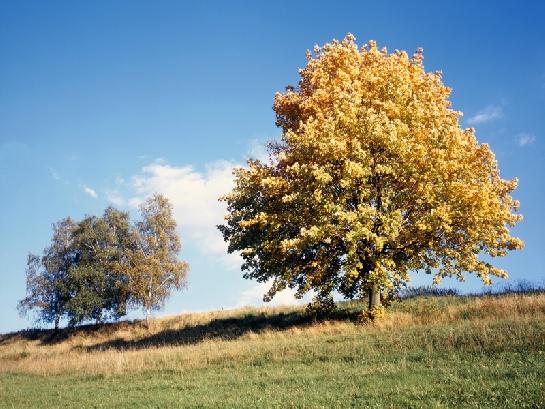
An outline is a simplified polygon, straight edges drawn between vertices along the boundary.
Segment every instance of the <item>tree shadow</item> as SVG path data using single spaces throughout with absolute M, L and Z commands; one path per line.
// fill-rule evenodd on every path
M 233 340 L 251 332 L 257 333 L 269 330 L 284 330 L 294 327 L 305 327 L 324 320 L 337 321 L 357 321 L 361 313 L 361 306 L 344 303 L 341 307 L 327 314 L 310 313 L 304 310 L 268 312 L 252 311 L 235 316 L 219 318 L 200 324 L 189 324 L 179 329 L 166 328 L 150 335 L 132 340 L 116 338 L 90 346 L 74 346 L 74 348 L 91 352 L 96 350 L 115 349 L 123 350 L 128 349 L 141 349 L 152 347 L 174 345 L 195 344 L 208 339 L 214 339 Z M 146 327 L 143 320 L 127 320 L 117 322 L 81 325 L 74 327 L 67 327 L 56 330 L 35 328 L 0 335 L 0 345 L 7 345 L 21 340 L 36 341 L 43 345 L 50 345 L 57 344 L 72 338 L 87 337 L 114 338 L 119 331 L 130 331 L 136 327 Z M 177 325 L 174 321 L 163 325 Z
M 54 330 L 36 329 L 28 329 L 4 334 L 0 334 L 0 345 L 8 344 L 16 341 L 22 339 L 32 341 L 38 340 L 42 343 L 51 338 L 53 333 L 55 332 Z
M 218 318 L 202 324 L 190 325 L 177 329 L 166 329 L 143 338 L 133 340 L 115 339 L 89 346 L 76 348 L 89 352 L 112 349 L 123 350 L 135 350 L 153 347 L 171 346 L 196 344 L 206 340 L 216 339 L 223 340 L 234 340 L 248 333 L 258 333 L 269 330 L 286 330 L 293 327 L 302 327 L 309 326 L 326 318 L 310 314 L 305 311 L 295 311 L 293 312 L 280 312 L 272 315 L 263 313 L 249 313 L 239 317 Z M 328 321 L 357 321 L 362 311 L 344 309 L 335 311 L 327 316 Z
M 4 334 L 0 334 L 0 345 L 4 345 L 18 340 L 37 341 L 44 345 L 49 345 L 62 342 L 72 337 L 80 335 L 90 335 L 94 333 L 104 335 L 110 333 L 112 334 L 122 329 L 129 328 L 134 325 L 138 325 L 139 320 L 130 321 L 130 320 L 98 324 L 91 324 L 81 325 L 74 327 L 68 327 L 57 329 L 42 329 L 38 328 L 28 329 L 18 331 Z

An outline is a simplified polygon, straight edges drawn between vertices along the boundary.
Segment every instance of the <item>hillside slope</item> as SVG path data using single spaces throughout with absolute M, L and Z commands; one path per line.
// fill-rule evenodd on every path
M 316 323 L 299 308 L 248 309 L 176 316 L 153 321 L 149 330 L 138 322 L 84 327 L 55 334 L 51 331 L 26 331 L 0 336 L 0 408 L 92 407 L 96 408 L 207 407 L 279 407 L 513 407 L 545 407 L 545 294 L 471 297 L 418 297 L 393 303 L 385 320 L 372 324 L 358 324 L 357 317 L 362 305 L 344 302 L 333 319 Z

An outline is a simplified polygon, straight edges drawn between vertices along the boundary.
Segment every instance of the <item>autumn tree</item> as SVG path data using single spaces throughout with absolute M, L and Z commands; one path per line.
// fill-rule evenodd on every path
M 74 261 L 76 256 L 73 250 L 73 232 L 76 226 L 72 218 L 66 218 L 53 225 L 53 235 L 51 245 L 45 249 L 42 256 L 29 254 L 27 261 L 26 278 L 26 297 L 19 302 L 18 309 L 23 316 L 31 312 L 36 312 L 36 322 L 54 323 L 55 330 L 59 328 L 60 320 L 66 315 L 66 305 L 69 301 L 70 297 L 67 280 L 68 272 Z
M 435 284 L 445 277 L 455 277 L 463 281 L 465 272 L 476 273 L 486 285 L 491 283 L 491 276 L 506 277 L 507 273 L 489 262 L 490 257 L 505 256 L 507 251 L 522 248 L 522 240 L 510 236 L 509 228 L 523 218 L 515 212 L 520 204 L 510 196 L 518 181 L 501 179 L 496 159 L 489 146 L 478 142 L 473 128 L 463 129 L 460 124 L 461 112 L 453 110 L 449 98 L 451 89 L 443 84 L 440 72 L 425 72 L 420 48 L 410 58 L 405 51 L 386 52 L 373 41 L 359 48 L 351 34 L 342 41 L 334 41 L 307 53 L 307 66 L 300 70 L 300 84 L 275 95 L 274 108 L 282 134 L 280 143 L 270 143 L 268 163 L 250 159 L 247 167 L 235 169 L 235 188 L 224 199 L 228 206 L 226 224 L 220 227 L 231 252 L 240 251 L 244 260 L 245 277 L 273 283 L 264 298 L 268 300 L 285 288 L 295 288 L 299 297 L 311 290 L 316 291 L 316 302 L 331 303 L 331 293 L 336 291 L 348 298 L 368 297 L 370 315 L 382 313 L 381 296 L 397 284 L 407 282 L 411 271 L 424 271 L 433 275 Z
M 124 269 L 128 277 L 131 294 L 133 302 L 142 307 L 146 314 L 146 321 L 149 326 L 149 317 L 152 310 L 161 308 L 173 289 L 180 289 L 185 286 L 188 268 L 188 264 L 177 259 L 181 244 L 176 229 L 176 222 L 172 214 L 172 207 L 167 198 L 161 195 L 156 194 L 140 205 L 141 219 L 136 225 L 130 240 L 130 246 L 127 250 L 127 260 L 119 266 Z

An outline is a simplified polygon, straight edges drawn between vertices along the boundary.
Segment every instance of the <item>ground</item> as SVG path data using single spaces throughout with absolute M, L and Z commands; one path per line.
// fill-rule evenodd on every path
M 389 307 L 386 319 L 373 323 L 361 323 L 358 319 L 362 304 L 342 303 L 335 315 L 324 321 L 316 321 L 299 308 L 248 309 L 199 314 L 188 314 L 153 321 L 149 329 L 139 322 L 82 327 L 55 334 L 51 331 L 28 331 L 0 336 L 0 408 L 47 408 L 70 407 L 93 408 L 290 408 L 364 407 L 369 408 L 494 408 L 543 408 L 545 402 L 545 293 L 474 296 L 420 296 L 395 302 Z

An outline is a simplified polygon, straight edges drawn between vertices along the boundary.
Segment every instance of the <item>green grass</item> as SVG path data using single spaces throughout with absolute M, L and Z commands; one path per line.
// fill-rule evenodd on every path
M 81 334 L 67 346 L 65 341 L 52 345 L 23 340 L 11 339 L 0 344 L 4 348 L 12 346 L 11 356 L 6 350 L 0 358 L 12 365 L 10 370 L 0 371 L 0 407 L 5 408 L 256 408 L 391 408 L 545 408 L 545 295 L 524 297 L 506 296 L 484 300 L 453 297 L 420 297 L 395 304 L 385 322 L 374 325 L 359 325 L 345 319 L 324 324 L 298 324 L 291 328 L 267 328 L 255 333 L 237 334 L 229 338 L 173 343 L 141 344 L 128 359 L 141 359 L 140 354 L 162 354 L 163 363 L 151 369 L 141 366 L 112 371 L 105 368 L 101 373 L 93 374 L 91 368 L 80 371 L 70 369 L 48 372 L 48 367 L 40 367 L 44 375 L 33 374 L 33 366 L 22 366 L 25 362 L 44 366 L 41 355 L 56 354 L 69 365 L 74 349 L 90 341 Z M 227 318 L 230 328 L 255 324 L 255 316 L 246 313 L 237 318 Z M 126 354 L 124 347 L 102 352 L 93 349 L 78 353 L 81 359 L 93 359 L 101 353 Z M 203 362 L 189 363 L 186 353 L 199 355 Z M 357 311 L 357 304 L 345 304 L 344 311 Z M 278 318 L 279 313 L 271 313 L 271 322 Z M 143 339 L 159 340 L 158 334 Z

